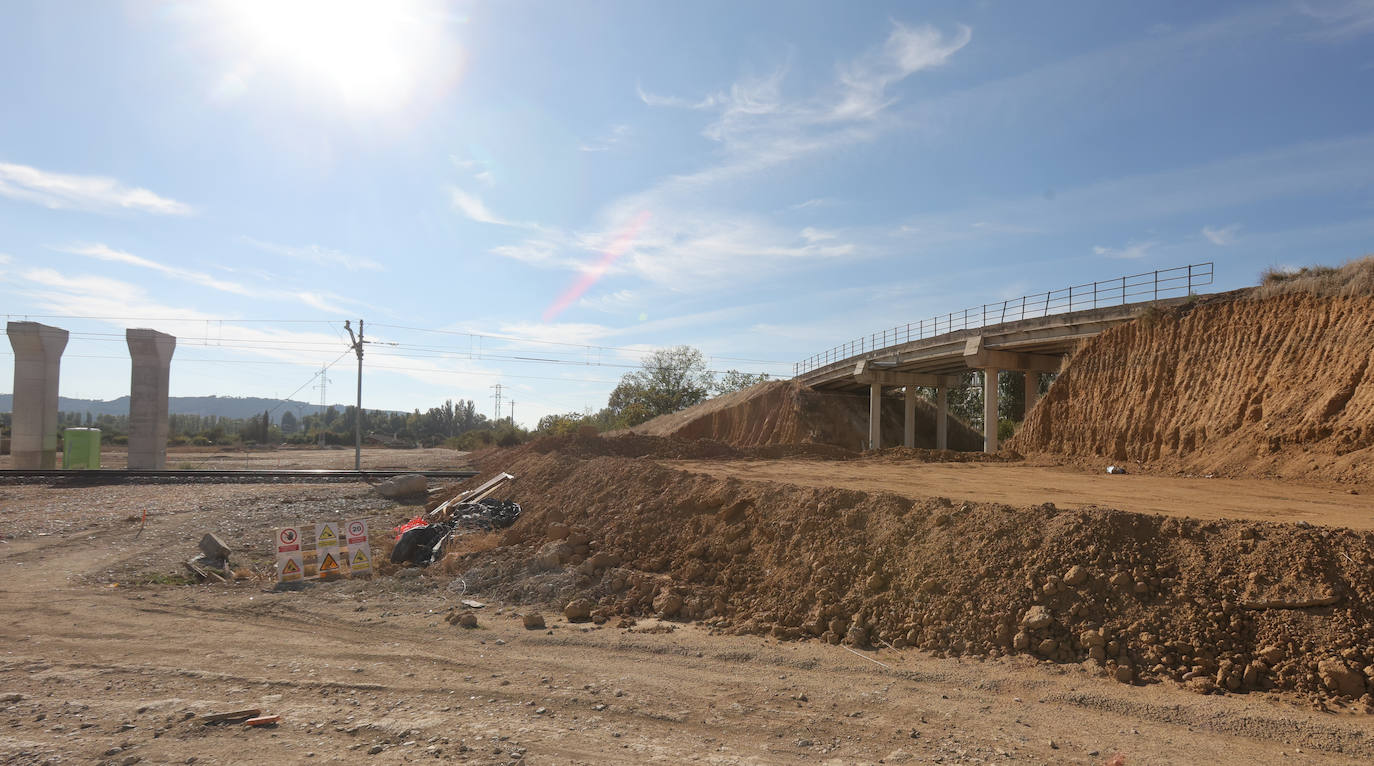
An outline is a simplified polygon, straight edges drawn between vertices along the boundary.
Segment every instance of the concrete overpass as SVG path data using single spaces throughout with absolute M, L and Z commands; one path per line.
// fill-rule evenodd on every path
M 869 445 L 881 444 L 881 404 L 884 388 L 904 388 L 905 401 L 904 445 L 914 446 L 916 387 L 936 388 L 936 446 L 947 449 L 947 389 L 965 384 L 963 375 L 972 369 L 982 372 L 984 403 L 984 451 L 997 452 L 998 379 L 1002 371 L 1024 374 L 1027 412 L 1035 405 L 1041 373 L 1057 373 L 1077 344 L 1135 316 L 1147 305 L 1170 305 L 1185 301 L 1200 287 L 1212 284 L 1213 265 L 1209 262 L 1069 287 L 955 312 L 886 330 L 830 349 L 794 365 L 795 379 L 817 389 L 860 391 L 867 389 L 870 397 Z

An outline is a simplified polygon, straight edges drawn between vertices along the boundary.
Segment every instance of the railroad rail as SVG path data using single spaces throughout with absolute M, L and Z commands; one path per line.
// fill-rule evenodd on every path
M 311 469 L 291 470 L 133 470 L 111 469 L 59 470 L 0 470 L 0 485 L 33 484 L 45 484 L 61 486 L 84 486 L 134 484 L 246 483 L 321 483 L 383 480 L 406 474 L 420 474 L 432 479 L 464 479 L 476 476 L 478 472 L 469 470 L 428 471 L 424 470 L 367 470 L 363 471 Z

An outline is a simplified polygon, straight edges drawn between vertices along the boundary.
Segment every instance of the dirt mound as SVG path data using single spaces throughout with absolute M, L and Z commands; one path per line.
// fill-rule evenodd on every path
M 1114 461 L 1142 461 L 1189 472 L 1240 475 L 1310 476 L 1362 482 L 1374 479 L 1374 368 L 1374 298 L 1368 295 L 1325 297 L 1299 290 L 1260 298 L 1230 295 L 1161 311 L 1148 311 L 1135 321 L 1104 332 L 1079 350 L 1008 446 L 1024 454 L 1049 453 L 1076 456 L 1095 456 Z
M 1022 654 L 1058 662 L 1087 662 L 1124 681 L 1176 679 L 1202 690 L 1278 689 L 1361 697 L 1374 664 L 1374 533 L 1247 522 L 1201 522 L 1119 512 L 1060 511 L 1049 505 L 1027 508 L 988 504 L 954 506 L 949 500 L 721 479 L 671 469 L 648 461 L 606 457 L 583 460 L 555 452 L 527 452 L 513 461 L 492 454 L 483 469 L 508 469 L 520 477 L 512 493 L 526 511 L 493 550 L 453 555 L 443 563 L 472 590 L 490 597 L 563 606 L 573 601 L 598 621 L 622 615 L 701 620 L 721 630 L 863 645 L 915 646 L 938 653 L 980 655 Z
M 635 433 L 658 436 L 673 436 L 686 439 L 710 439 L 739 447 L 811 443 L 832 445 L 852 450 L 864 450 L 868 436 L 868 396 L 815 390 L 794 381 L 770 381 L 712 399 L 682 411 L 658 417 L 632 429 Z M 883 446 L 899 446 L 903 438 L 904 404 L 900 396 L 889 396 L 883 403 Z M 934 448 L 935 409 L 929 402 L 918 398 L 916 416 L 917 447 Z M 949 444 L 954 450 L 977 450 L 982 448 L 982 436 L 952 416 L 948 426 Z

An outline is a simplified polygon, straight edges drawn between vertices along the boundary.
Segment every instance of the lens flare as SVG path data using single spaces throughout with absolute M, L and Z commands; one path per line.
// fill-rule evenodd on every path
M 545 310 L 542 316 L 543 321 L 548 322 L 555 318 L 580 297 L 605 274 L 614 263 L 630 249 L 638 235 L 652 215 L 647 211 L 641 211 L 617 236 L 603 252 L 601 259 L 581 276 Z

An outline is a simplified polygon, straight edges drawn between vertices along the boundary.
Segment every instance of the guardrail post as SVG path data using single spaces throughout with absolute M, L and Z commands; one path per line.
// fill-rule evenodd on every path
M 1097 284 L 1096 280 L 1093 284 L 1093 309 L 1097 308 Z
M 1157 301 L 1158 299 L 1158 270 L 1154 270 L 1154 300 Z
M 1073 286 L 1068 287 L 1068 312 L 1073 312 Z
M 1187 282 L 1187 291 L 1190 296 L 1192 293 L 1192 277 L 1193 265 L 1188 265 Z

